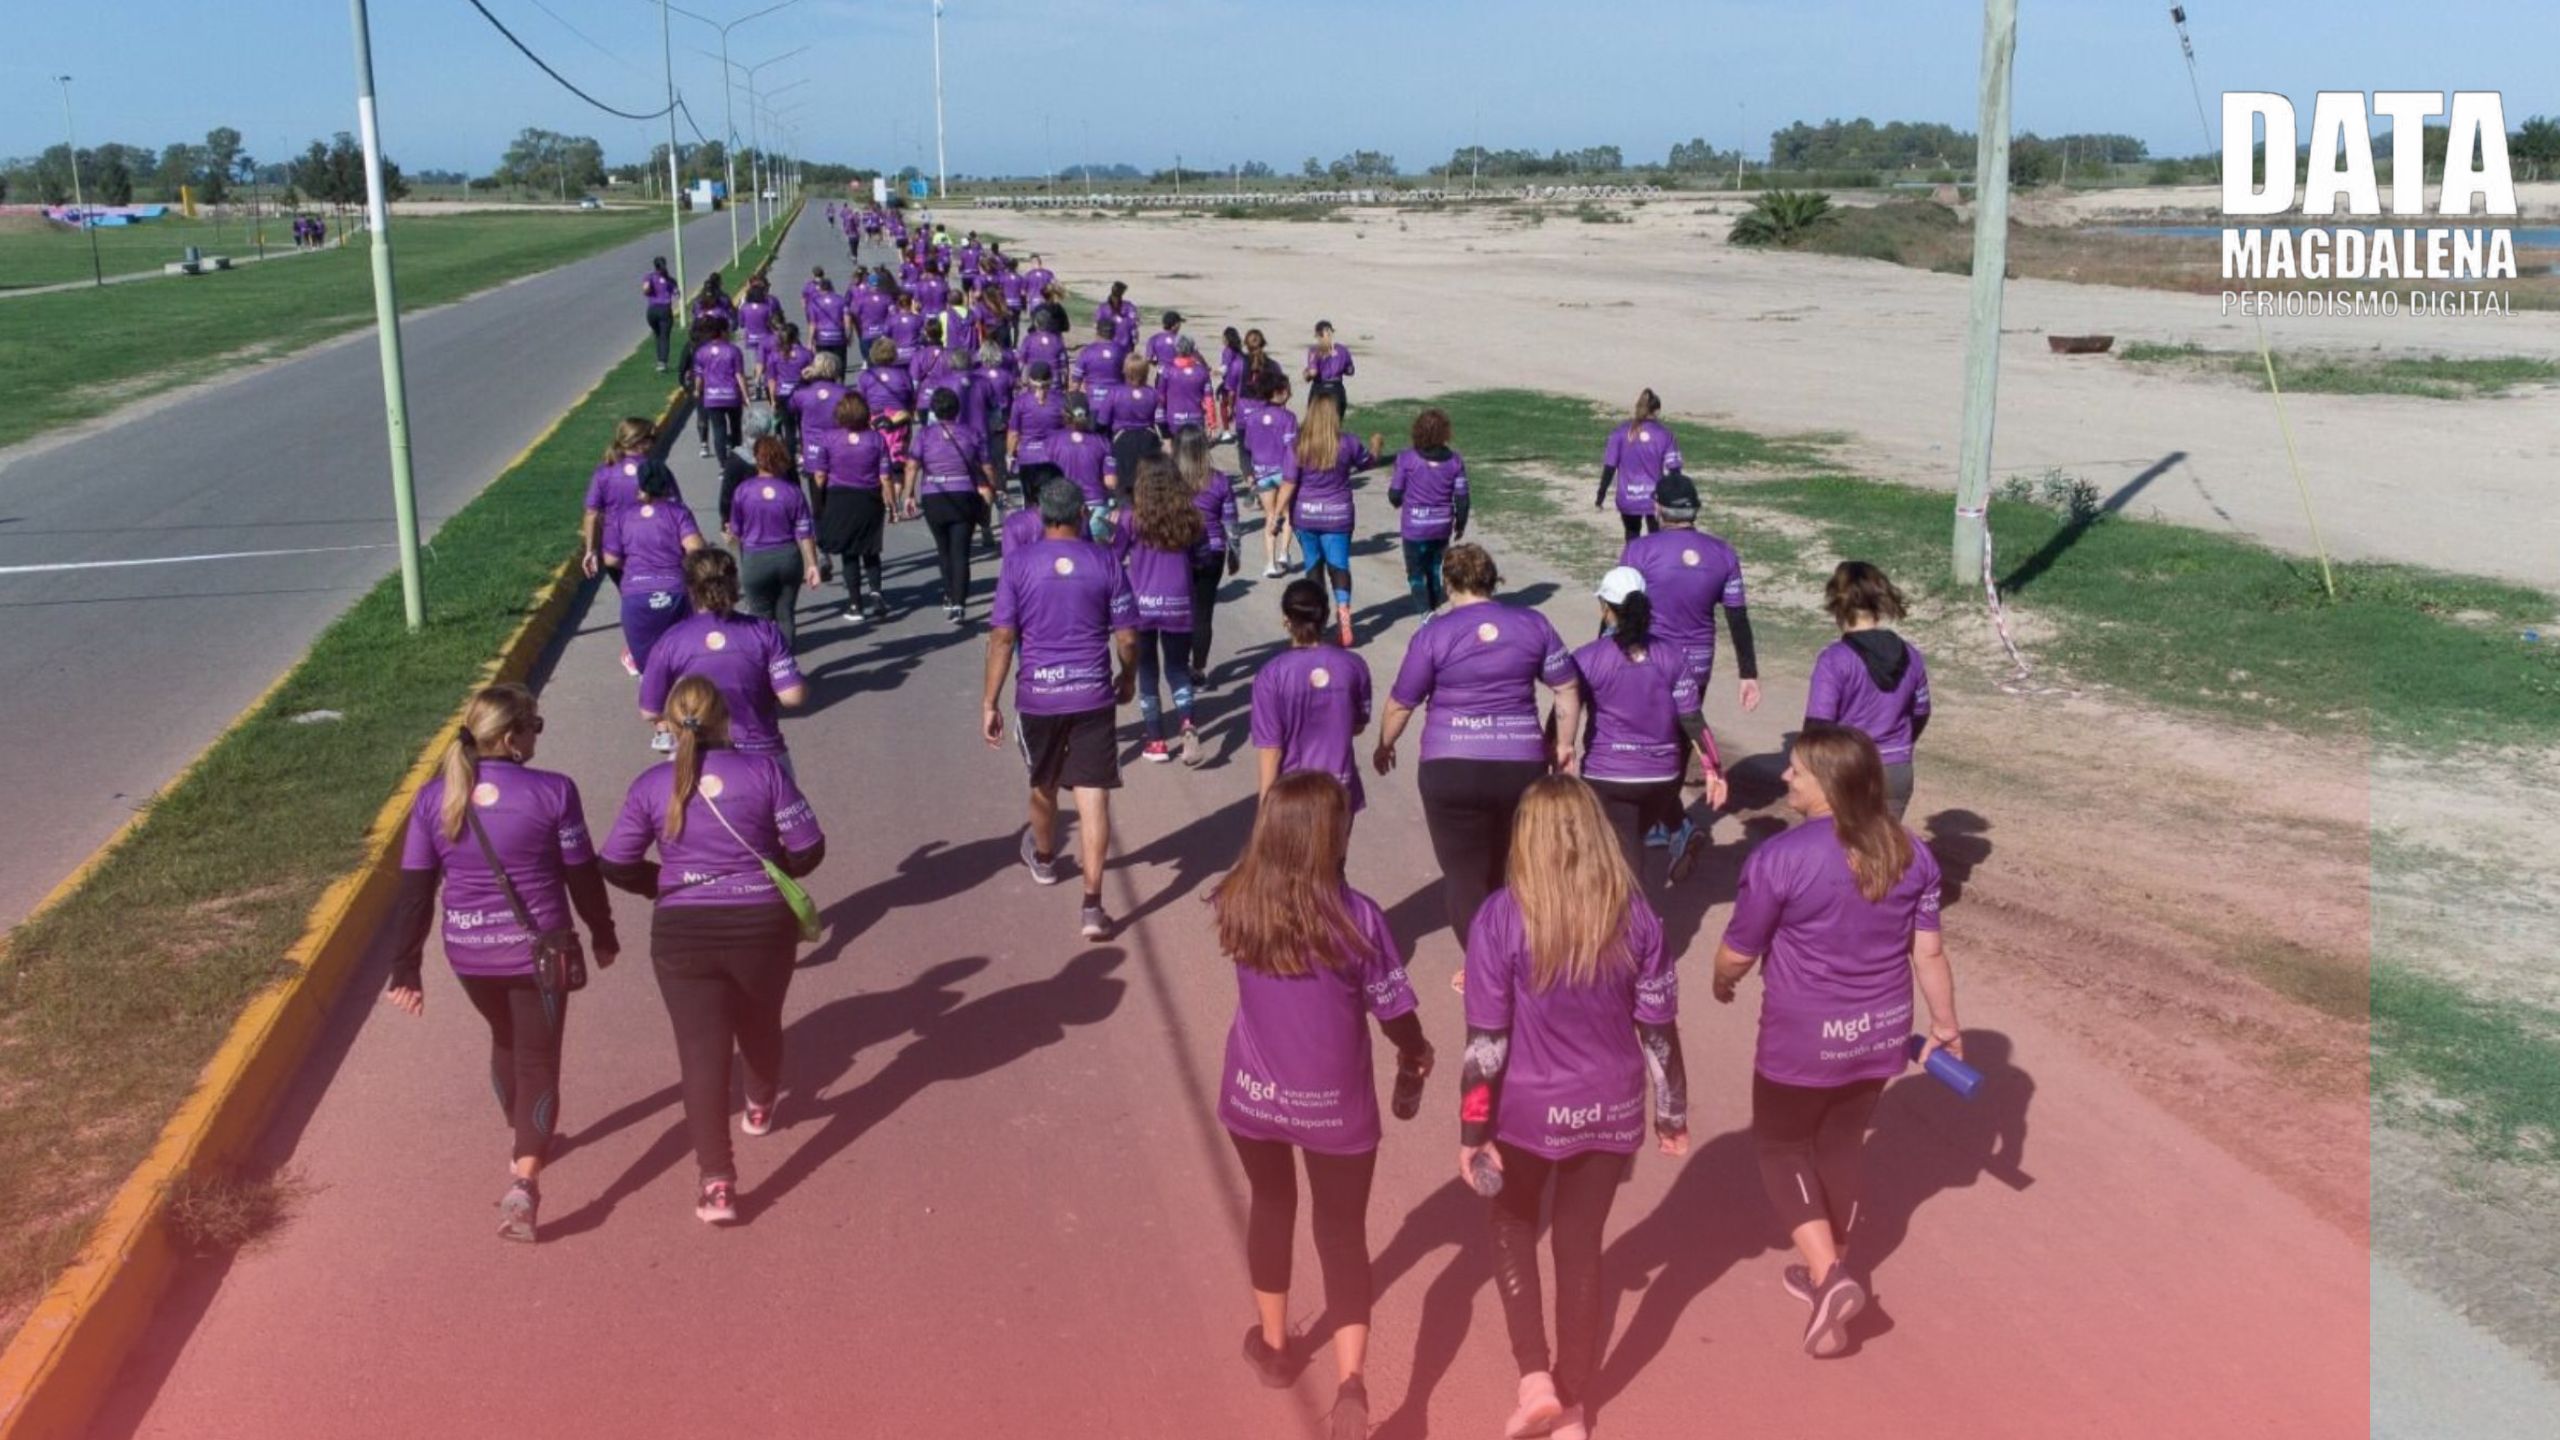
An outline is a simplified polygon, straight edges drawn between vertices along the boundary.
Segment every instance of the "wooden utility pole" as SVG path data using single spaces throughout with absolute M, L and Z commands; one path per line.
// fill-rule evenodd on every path
M 1952 578 L 1959 584 L 1977 583 L 1983 575 L 2006 259 L 2009 179 L 2011 79 L 2016 39 L 2017 0 L 1985 0 L 1968 350 L 1952 552 Z

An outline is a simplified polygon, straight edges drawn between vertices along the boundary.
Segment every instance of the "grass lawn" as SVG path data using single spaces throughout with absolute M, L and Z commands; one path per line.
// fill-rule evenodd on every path
M 2279 352 L 2273 356 L 2278 382 L 2288 392 L 2348 394 L 2397 394 L 2439 399 L 2462 399 L 2503 394 L 2517 386 L 2560 381 L 2560 362 L 2522 356 L 2478 357 L 2393 357 L 2347 354 L 2291 355 Z M 2256 389 L 2265 389 L 2265 366 L 2257 353 L 2211 350 L 2193 344 L 2171 345 L 2138 341 L 2125 347 L 2120 357 L 2129 363 L 2173 365 L 2238 376 Z
M 616 418 L 660 411 L 670 390 L 643 346 L 634 349 L 549 439 L 439 528 L 427 592 L 430 621 L 418 636 L 406 634 L 397 576 L 386 579 L 327 629 L 264 707 L 150 808 L 147 818 L 73 896 L 14 932 L 0 958 L 0 1097 L 0 1211 L 14 1218 L 0 1237 L 0 1334 L 9 1331 L 83 1241 L 107 1198 L 149 1147 L 249 998 L 271 981 L 323 888 L 353 865 L 381 805 L 529 609 L 536 589 L 574 546 L 575 493 Z M 80 1096 L 80 1123 L 64 1124 L 60 1106 L 13 1102 L 38 1093 Z M 295 725 L 285 717 L 324 707 L 345 717 L 328 725 Z
M 97 229 L 99 269 L 108 276 L 158 270 L 165 264 L 181 260 L 186 246 L 195 245 L 209 255 L 255 257 L 252 223 L 242 217 L 188 220 L 173 213 L 166 219 L 128 226 Z M 0 291 L 69 282 L 89 282 L 92 277 L 90 246 L 83 234 L 35 217 L 0 218 Z M 269 254 L 292 251 L 291 216 L 271 215 L 261 218 Z M 332 234 L 341 233 L 337 220 L 331 220 Z
M 372 323 L 373 311 L 369 250 L 359 245 L 218 274 L 0 299 L 0 448 L 257 359 L 270 358 Z M 575 261 L 652 231 L 665 217 L 631 210 L 580 213 L 476 214 L 397 221 L 393 231 L 403 312 L 450 302 L 511 279 Z

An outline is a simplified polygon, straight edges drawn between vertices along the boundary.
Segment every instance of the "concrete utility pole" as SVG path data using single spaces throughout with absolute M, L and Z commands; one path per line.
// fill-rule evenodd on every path
M 1983 575 L 2005 273 L 2009 188 L 2011 81 L 2016 40 L 2017 0 L 1985 0 L 1967 367 L 1951 562 L 1952 578 L 1959 584 L 1977 584 Z
M 933 24 L 934 82 L 937 152 L 937 203 L 947 199 L 948 188 L 944 125 L 941 30 L 940 23 L 944 7 L 943 0 L 931 0 Z
M 724 104 L 724 182 L 727 191 L 733 267 L 742 264 L 743 251 L 736 213 L 736 194 L 734 154 L 737 138 L 734 116 L 734 100 L 730 72 L 734 65 L 728 55 L 728 33 L 738 26 L 797 4 L 800 0 L 780 0 L 780 2 L 725 23 L 678 6 L 663 6 L 710 26 L 720 33 Z
M 422 581 L 419 566 L 419 542 L 405 392 L 405 378 L 392 249 L 373 81 L 366 0 L 350 0 L 360 133 L 366 174 L 368 223 L 372 233 L 371 264 L 405 616 L 409 632 L 418 633 L 424 621 Z
M 86 210 L 72 110 L 68 89 L 72 76 L 60 75 L 55 77 L 62 96 L 66 129 L 66 147 L 74 184 L 74 209 L 87 236 L 93 264 L 93 286 L 103 287 L 103 277 L 94 219 Z
M 665 71 L 668 137 L 668 193 L 674 278 L 679 292 L 677 314 L 684 316 L 688 295 L 682 232 L 682 197 L 675 109 L 676 93 L 673 82 L 670 8 L 665 0 L 661 0 L 662 54 Z

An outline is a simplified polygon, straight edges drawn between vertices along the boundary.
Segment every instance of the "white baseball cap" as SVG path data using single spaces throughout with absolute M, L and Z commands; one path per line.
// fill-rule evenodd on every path
M 1647 587 L 1640 571 L 1628 566 L 1616 566 L 1604 575 L 1596 592 L 1596 598 L 1612 606 L 1622 604 L 1629 595 L 1644 593 Z

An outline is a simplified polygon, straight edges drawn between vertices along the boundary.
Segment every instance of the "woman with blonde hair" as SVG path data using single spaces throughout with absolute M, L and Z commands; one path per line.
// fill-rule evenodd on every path
M 437 774 L 417 793 L 406 830 L 399 891 L 366 960 L 389 971 L 383 1002 L 413 1017 L 423 1013 L 422 955 L 442 887 L 443 947 L 464 994 L 490 1028 L 490 1081 L 515 1138 L 509 1188 L 499 1202 L 501 1237 L 526 1243 L 536 1240 L 540 1176 L 559 1121 L 559 1077 L 568 992 L 584 981 L 584 961 L 569 922 L 572 909 L 586 925 L 599 969 L 614 964 L 620 947 L 576 784 L 565 775 L 529 767 L 544 726 L 533 694 L 523 685 L 502 683 L 474 694 Z
M 1351 615 L 1350 539 L 1356 525 L 1352 476 L 1385 463 L 1383 434 L 1372 435 L 1367 442 L 1340 429 L 1341 410 L 1336 399 L 1312 394 L 1294 444 L 1285 458 L 1279 500 L 1298 536 L 1308 578 L 1328 580 L 1335 606 L 1339 643 L 1349 648 L 1354 642 Z
M 737 1174 L 727 1124 L 733 1051 L 744 1065 L 745 1110 L 739 1128 L 753 1138 L 774 1129 L 784 1054 L 783 1013 L 801 929 L 776 874 L 795 880 L 814 871 L 825 857 L 824 836 L 815 814 L 776 755 L 744 753 L 731 744 L 730 711 L 717 686 L 698 675 L 678 682 L 666 701 L 665 719 L 677 738 L 671 762 L 654 765 L 634 781 L 600 855 L 604 874 L 614 885 L 655 900 L 651 930 L 652 965 L 675 1033 L 685 1117 L 700 1173 L 695 1214 L 706 1224 L 734 1223 Z
M 590 579 L 604 572 L 620 583 L 619 574 L 605 557 L 622 553 L 619 531 L 625 513 L 640 504 L 644 472 L 667 469 L 656 456 L 657 432 L 653 420 L 633 415 L 618 422 L 615 434 L 591 475 L 580 524 L 583 574 Z M 665 496 L 681 504 L 681 497 L 671 471 L 666 474 Z
M 1804 1263 L 1785 1269 L 1782 1285 L 1809 1310 L 1803 1345 L 1816 1358 L 1838 1355 L 1847 1345 L 1846 1326 L 1867 1304 L 1867 1290 L 1846 1262 L 1862 1195 L 1862 1150 L 1884 1084 L 1939 1049 L 1964 1056 L 1952 972 L 1940 935 L 1940 870 L 1929 850 L 1889 813 L 1883 764 L 1874 743 L 1862 730 L 1811 725 L 1795 741 L 1785 775 L 1787 804 L 1804 822 L 1760 844 L 1744 865 L 1733 912 L 1714 958 L 1714 996 L 1727 1004 L 1755 964 L 1762 969 L 1763 998 L 1754 1068 L 1751 1123 L 1765 1190 Z M 1932 1022 L 1916 1056 L 1912 1055 L 1914 977 Z
M 1395 1046 L 1399 1057 L 1398 1115 L 1410 1119 L 1434 1061 L 1392 931 L 1381 908 L 1344 879 L 1351 804 L 1341 783 L 1320 772 L 1282 776 L 1264 798 L 1243 858 L 1211 895 L 1220 947 L 1235 968 L 1238 993 L 1224 1058 L 1219 1114 L 1248 1179 L 1247 1265 L 1259 1322 L 1244 1335 L 1244 1356 L 1265 1384 L 1285 1388 L 1305 1361 L 1289 1353 L 1287 1324 L 1299 1159 L 1303 1155 L 1339 1381 L 1328 1433 L 1335 1440 L 1364 1440 L 1368 1432 L 1364 1369 L 1373 1289 L 1365 1220 L 1381 1131 L 1366 1015 Z
M 1640 895 L 1591 790 L 1579 779 L 1557 774 L 1534 783 L 1520 801 L 1506 887 L 1487 900 L 1467 938 L 1465 999 L 1467 1039 L 1461 1083 L 1460 1178 L 1490 1197 L 1495 1276 L 1521 1381 L 1504 1435 L 1587 1440 L 1585 1402 L 1604 1340 L 1602 1241 L 1614 1196 L 1644 1138 L 1647 1081 L 1653 1091 L 1653 1130 L 1661 1153 L 1677 1158 L 1687 1150 L 1685 1073 L 1677 1027 L 1677 973 L 1656 916 Z M 1555 1347 L 1549 1351 L 1536 1250 L 1541 1208 L 1546 1203 L 1556 1279 Z
M 1158 457 L 1140 461 L 1136 473 L 1135 522 L 1125 564 L 1129 586 L 1136 603 L 1137 657 L 1137 695 L 1145 736 L 1144 759 L 1161 764 L 1173 758 L 1166 740 L 1158 676 L 1168 685 L 1179 722 L 1178 742 L 1184 765 L 1198 766 L 1203 756 L 1193 721 L 1194 690 L 1190 659 L 1193 606 L 1191 571 L 1193 554 L 1205 539 L 1205 527 L 1191 491 L 1171 463 Z

